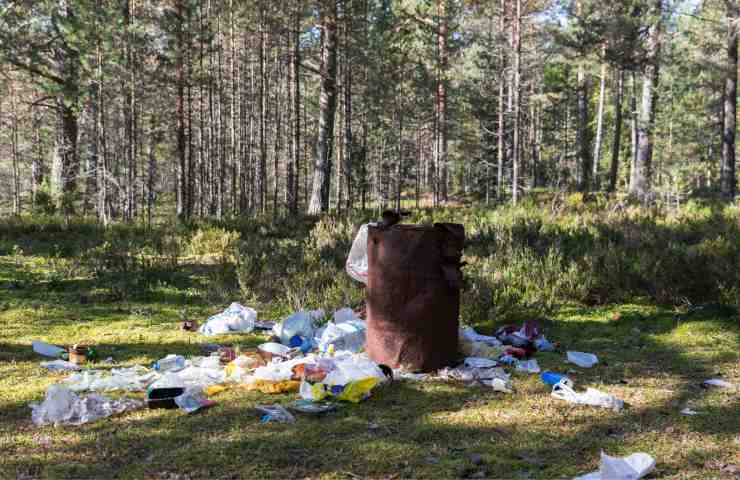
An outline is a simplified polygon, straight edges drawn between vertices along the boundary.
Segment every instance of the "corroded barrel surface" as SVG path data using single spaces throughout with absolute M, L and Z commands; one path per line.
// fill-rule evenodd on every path
M 456 361 L 458 344 L 460 286 L 462 277 L 460 261 L 465 238 L 463 226 L 459 224 L 441 223 L 433 226 L 397 225 L 387 228 L 380 226 L 370 226 L 368 232 L 367 335 L 366 351 L 374 361 L 396 368 L 401 366 L 416 371 L 430 371 L 451 365 Z

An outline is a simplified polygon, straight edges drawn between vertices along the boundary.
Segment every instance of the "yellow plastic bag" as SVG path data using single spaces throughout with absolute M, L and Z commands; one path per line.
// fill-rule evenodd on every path
M 225 385 L 212 385 L 210 386 L 209 386 L 204 389 L 204 393 L 208 396 L 212 396 L 220 393 L 229 389 L 230 389 L 230 387 Z
M 246 385 L 246 389 L 249 391 L 254 391 L 256 390 L 268 394 L 284 393 L 289 392 L 297 392 L 300 386 L 300 382 L 291 380 L 283 381 L 278 381 L 256 380 L 255 382 Z
M 300 386 L 300 394 L 302 398 L 316 402 L 324 399 L 331 394 L 324 383 L 320 383 L 310 384 L 309 382 L 303 381 Z
M 375 377 L 368 378 L 346 384 L 344 388 L 340 394 L 335 397 L 339 400 L 355 403 L 359 403 L 369 396 L 370 391 L 379 383 L 379 379 Z

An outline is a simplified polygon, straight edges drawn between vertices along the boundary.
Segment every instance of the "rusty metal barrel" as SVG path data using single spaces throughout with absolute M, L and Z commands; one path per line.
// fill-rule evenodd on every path
M 462 278 L 460 261 L 465 239 L 464 228 L 461 224 L 439 223 L 432 225 L 418 225 L 370 226 L 368 230 L 367 334 L 366 351 L 372 360 L 395 368 L 403 367 L 413 371 L 430 371 L 455 364 L 458 347 L 460 286 Z

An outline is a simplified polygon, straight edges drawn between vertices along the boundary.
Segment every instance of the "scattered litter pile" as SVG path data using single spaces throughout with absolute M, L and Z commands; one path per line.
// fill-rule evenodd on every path
M 316 323 L 325 316 L 324 311 L 298 312 L 270 328 L 271 340 L 250 351 L 239 352 L 232 348 L 209 344 L 207 351 L 210 355 L 187 358 L 172 353 L 154 363 L 151 368 L 137 366 L 107 370 L 83 369 L 78 365 L 62 359 L 65 349 L 34 341 L 34 350 L 57 360 L 42 362 L 42 366 L 53 371 L 73 371 L 67 378 L 49 388 L 44 403 L 31 405 L 35 425 L 80 424 L 146 406 L 150 408 L 178 408 L 189 413 L 214 405 L 207 397 L 228 389 L 237 387 L 269 393 L 297 392 L 303 401 L 291 407 L 300 413 L 319 414 L 337 409 L 329 400 L 358 403 L 368 398 L 375 387 L 387 378 L 382 369 L 362 352 L 365 342 L 365 322 L 350 309 L 346 308 L 337 311 L 326 325 L 318 327 Z M 255 311 L 234 303 L 222 313 L 210 318 L 201 328 L 201 333 L 251 331 L 257 324 Z M 80 397 L 79 392 L 146 392 L 146 402 L 129 399 L 114 400 L 95 393 Z M 263 415 L 263 421 L 290 421 L 273 406 Z
M 58 359 L 41 364 L 52 371 L 72 371 L 70 376 L 49 388 L 44 403 L 32 405 L 34 424 L 80 424 L 139 408 L 178 408 L 189 414 L 216 404 L 207 398 L 233 387 L 269 394 L 294 392 L 301 398 L 288 408 L 298 413 L 321 414 L 335 410 L 338 402 L 358 403 L 368 398 L 379 384 L 390 378 L 424 381 L 456 381 L 489 387 L 498 392 L 513 393 L 512 373 L 539 374 L 541 370 L 534 356 L 538 351 L 553 351 L 557 347 L 547 340 L 534 322 L 527 321 L 521 327 L 509 326 L 500 328 L 493 336 L 482 335 L 469 326 L 460 329 L 460 351 L 464 358 L 459 365 L 442 369 L 430 375 L 391 369 L 370 360 L 364 352 L 366 324 L 350 307 L 335 312 L 323 326 L 318 325 L 327 315 L 321 310 L 296 312 L 267 330 L 270 340 L 247 352 L 210 343 L 205 348 L 207 355 L 188 358 L 175 354 L 167 355 L 148 368 L 140 365 L 107 370 L 83 369 L 79 365 L 60 359 L 66 350 L 36 341 L 33 350 Z M 544 383 L 552 387 L 552 397 L 575 404 L 597 406 L 620 410 L 624 403 L 615 397 L 590 388 L 584 393 L 575 392 L 571 379 L 561 373 L 545 372 L 541 374 Z M 249 331 L 268 328 L 257 321 L 255 311 L 234 302 L 223 312 L 210 318 L 199 330 L 203 333 Z M 567 352 L 567 361 L 585 369 L 599 362 L 595 355 L 580 352 Z M 293 422 L 292 418 L 273 405 L 262 406 L 262 421 Z M 127 398 L 116 400 L 95 393 L 79 397 L 81 392 L 114 392 L 146 392 L 146 402 Z
M 293 392 L 301 398 L 288 407 L 296 413 L 321 414 L 335 410 L 338 402 L 359 403 L 369 398 L 376 387 L 389 379 L 453 381 L 489 387 L 498 392 L 513 393 L 512 373 L 541 374 L 541 369 L 534 355 L 539 351 L 553 351 L 557 348 L 544 336 L 535 322 L 527 321 L 521 326 L 505 326 L 497 330 L 493 336 L 482 335 L 469 326 L 459 330 L 459 352 L 464 359 L 456 366 L 443 368 L 433 373 L 419 373 L 392 369 L 371 360 L 365 352 L 367 323 L 351 308 L 338 309 L 329 319 L 323 310 L 298 311 L 276 324 L 258 321 L 256 310 L 234 302 L 223 311 L 209 318 L 199 328 L 194 321 L 185 321 L 181 327 L 186 331 L 196 331 L 207 336 L 260 331 L 268 333 L 269 339 L 254 349 L 247 351 L 211 344 L 205 346 L 207 355 L 188 358 L 175 354 L 168 355 L 154 363 L 151 368 L 139 366 L 106 370 L 83 368 L 88 361 L 96 358 L 96 350 L 83 344 L 66 349 L 40 342 L 33 342 L 34 351 L 55 360 L 41 363 L 43 367 L 56 372 L 71 371 L 71 375 L 60 383 L 49 388 L 43 403 L 31 405 L 33 422 L 37 425 L 81 424 L 145 406 L 149 408 L 178 408 L 189 413 L 213 406 L 215 402 L 207 398 L 228 389 L 238 388 L 270 394 Z M 620 410 L 624 403 L 615 397 L 590 388 L 584 393 L 576 393 L 572 380 L 562 374 L 543 372 L 542 381 L 552 387 L 552 396 L 576 404 L 599 406 Z M 368 282 L 367 226 L 362 226 L 346 264 L 347 272 L 357 281 Z M 295 418 L 282 405 L 265 405 L 258 408 L 263 422 L 294 422 Z M 592 368 L 599 360 L 594 354 L 567 351 L 567 361 L 582 368 Z M 146 402 L 129 398 L 113 399 L 92 393 L 82 396 L 80 392 L 112 392 L 146 392 Z

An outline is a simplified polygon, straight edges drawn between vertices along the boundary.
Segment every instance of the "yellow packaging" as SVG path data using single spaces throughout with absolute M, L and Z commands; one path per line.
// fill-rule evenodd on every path
M 249 391 L 259 391 L 263 393 L 270 394 L 293 392 L 297 392 L 300 386 L 300 382 L 291 380 L 283 381 L 277 381 L 257 380 L 253 383 L 248 384 L 244 387 Z
M 204 393 L 208 396 L 212 396 L 220 393 L 229 389 L 230 387 L 223 385 L 214 385 L 207 387 L 204 389 Z

